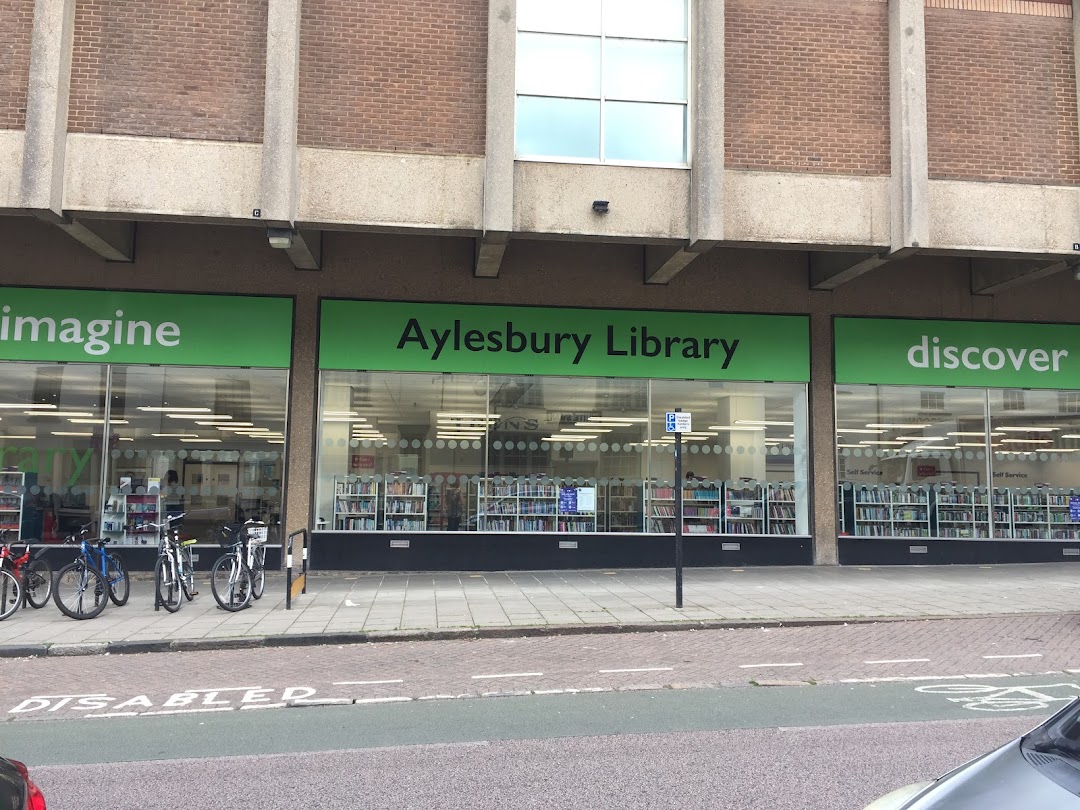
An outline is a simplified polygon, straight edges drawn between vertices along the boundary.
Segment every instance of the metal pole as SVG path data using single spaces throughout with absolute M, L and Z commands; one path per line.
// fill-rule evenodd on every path
M 675 570 L 676 608 L 681 609 L 683 605 L 683 521 L 682 450 L 681 433 L 676 432 L 674 448 L 675 470 L 674 474 L 675 496 Z M 680 412 L 682 408 L 676 408 L 675 412 Z

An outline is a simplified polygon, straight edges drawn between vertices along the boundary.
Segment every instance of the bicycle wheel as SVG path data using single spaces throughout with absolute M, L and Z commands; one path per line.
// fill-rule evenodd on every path
M 253 557 L 253 563 L 250 569 L 252 582 L 252 597 L 257 600 L 263 596 L 265 589 L 265 547 L 260 545 L 255 551 Z
M 252 585 L 251 576 L 246 566 L 242 565 L 232 553 L 218 559 L 211 572 L 211 586 L 214 597 L 220 607 L 232 613 L 241 610 L 250 604 L 252 595 Z
M 52 596 L 55 604 L 64 614 L 74 619 L 90 619 L 100 614 L 108 602 L 108 587 L 99 572 L 87 566 L 80 559 L 62 567 L 55 577 Z
M 32 560 L 25 566 L 22 577 L 22 583 L 25 601 L 32 607 L 38 609 L 44 607 L 50 599 L 53 585 L 53 571 L 51 566 L 46 560 L 39 558 Z
M 192 556 L 192 552 L 190 546 L 183 546 L 180 552 L 181 573 L 179 577 L 184 595 L 188 601 L 192 601 L 197 592 L 194 587 L 194 568 Z
M 109 589 L 109 595 L 114 604 L 122 607 L 128 600 L 130 592 L 130 580 L 122 559 L 118 555 L 110 554 L 106 560 L 106 570 Z
M 23 601 L 22 588 L 17 578 L 5 569 L 0 569 L 0 620 L 6 619 L 17 611 Z
M 182 594 L 180 585 L 176 578 L 174 562 L 170 555 L 168 554 L 159 557 L 155 566 L 155 588 L 158 601 L 170 614 L 178 611 L 182 603 Z

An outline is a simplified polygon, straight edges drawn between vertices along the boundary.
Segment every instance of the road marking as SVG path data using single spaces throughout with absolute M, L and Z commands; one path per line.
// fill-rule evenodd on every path
M 781 667 L 800 667 L 804 665 L 801 663 L 761 663 L 755 664 L 739 665 L 739 668 L 758 668 Z
M 353 703 L 358 704 L 388 703 L 397 702 L 409 702 L 414 699 L 410 697 L 398 696 L 400 697 L 390 697 L 374 698 L 356 699 Z
M 203 713 L 229 711 L 233 711 L 235 707 L 229 706 L 225 707 L 216 707 L 208 708 L 186 709 L 163 710 L 143 712 L 141 716 L 160 715 L 168 715 L 188 713 Z
M 985 678 L 1006 678 L 1015 676 L 1003 673 L 984 673 L 982 674 L 942 675 L 916 676 L 900 676 L 869 678 L 840 679 L 839 683 L 882 683 L 908 681 L 931 681 L 972 679 Z
M 110 712 L 108 713 L 89 713 L 83 716 L 88 717 L 128 717 L 137 716 L 139 712 Z
M 602 669 L 597 672 L 602 674 L 623 673 L 650 672 L 673 671 L 674 667 L 654 667 L 650 668 L 636 668 L 614 669 Z
M 508 678 L 531 677 L 539 677 L 543 675 L 543 672 L 529 672 L 527 673 L 517 673 L 491 674 L 473 675 L 471 679 L 491 679 Z
M 351 705 L 353 701 L 349 698 L 296 698 L 289 703 L 294 706 L 310 706 L 333 705 Z
M 243 710 L 267 709 L 276 708 L 282 708 L 287 706 L 287 703 L 281 702 L 282 703 L 259 704 L 242 705 L 239 709 Z
M 371 685 L 394 684 L 399 684 L 403 683 L 403 679 L 389 679 L 387 680 L 352 681 L 333 682 L 333 685 Z
M 1005 659 L 1028 658 L 1042 657 L 1042 654 L 1038 653 L 1031 653 L 1027 654 L 994 655 L 983 655 L 982 658 L 987 659 Z
M 899 664 L 906 663 L 929 662 L 931 659 L 921 658 L 914 658 L 912 659 L 897 659 L 875 660 L 870 660 L 864 661 L 864 664 Z

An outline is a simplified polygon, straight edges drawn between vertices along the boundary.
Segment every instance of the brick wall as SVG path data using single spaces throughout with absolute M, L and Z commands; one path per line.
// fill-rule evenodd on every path
M 266 27 L 266 0 L 77 0 L 69 118 L 70 131 L 220 140 L 260 141 L 262 136 Z
M 987 180 L 1080 185 L 1080 151 L 1070 19 L 1014 14 L 926 9 L 927 101 L 929 168 L 931 178 Z
M 24 125 L 33 15 L 33 0 L 0 0 L 0 129 L 22 129 Z
M 733 168 L 867 175 L 890 174 L 888 28 L 886 3 L 873 0 L 728 0 L 726 16 L 726 166 Z
M 487 0 L 368 0 L 363 3 L 343 3 L 338 0 L 305 0 L 302 7 L 299 136 L 300 144 L 360 149 L 428 153 L 480 155 L 484 153 L 487 43 Z

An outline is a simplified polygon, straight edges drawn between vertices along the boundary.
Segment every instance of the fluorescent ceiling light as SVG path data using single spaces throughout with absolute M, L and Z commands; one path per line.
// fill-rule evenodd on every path
M 266 442 L 272 444 L 283 444 L 285 443 L 284 439 L 270 439 Z
M 501 414 L 472 413 L 466 412 L 437 412 L 436 415 L 439 418 L 464 419 L 478 419 L 490 421 L 496 419 L 501 418 Z
M 915 447 L 915 451 L 935 451 L 956 449 L 958 445 L 936 445 L 934 446 L 919 446 Z
M 923 441 L 927 442 L 942 441 L 946 441 L 946 437 L 916 436 L 897 436 L 896 439 L 906 441 Z
M 1080 434 L 1063 434 L 1058 438 L 1067 439 L 1080 439 Z
M 595 422 L 609 421 L 628 422 L 634 422 L 641 423 L 650 421 L 648 417 L 611 416 L 591 416 L 586 419 Z
M 81 424 L 105 424 L 105 419 L 85 418 L 70 418 L 68 421 L 72 423 Z M 129 424 L 128 420 L 118 419 L 110 419 L 109 424 Z
M 710 425 L 707 430 L 714 431 L 759 431 L 764 432 L 766 427 L 760 426 L 737 425 Z
M 946 436 L 976 436 L 981 437 L 987 435 L 987 432 L 971 431 L 959 431 L 955 432 L 948 432 Z M 999 432 L 994 431 L 989 434 L 991 436 L 1003 435 Z
M 740 425 L 782 426 L 793 427 L 795 422 L 791 421 L 753 420 L 735 420 L 735 424 Z
M 1080 452 L 1080 449 L 1076 448 L 1066 448 L 1054 447 L 1052 448 L 1045 448 L 1048 450 L 1054 452 L 1059 452 L 1063 453 L 1068 452 Z
M 50 410 L 58 408 L 55 404 L 35 404 L 13 403 L 0 403 L 0 409 L 46 410 Z
M 152 433 L 150 436 L 160 438 L 173 438 L 192 437 L 198 434 L 182 433 Z
M 987 444 L 984 442 L 957 442 L 957 447 L 975 447 L 984 448 Z M 989 446 L 996 447 L 1000 445 L 997 443 L 993 443 Z
M 635 426 L 636 423 L 624 421 L 608 421 L 588 421 L 576 422 L 575 425 L 579 427 L 585 427 L 594 428 L 603 427 L 607 428 L 626 427 L 630 427 Z
M 1036 444 L 1052 444 L 1054 440 L 1050 439 L 1028 439 L 1006 438 L 1001 440 L 1002 443 Z
M 119 437 L 118 441 L 135 441 L 135 439 L 131 437 Z
M 842 448 L 849 448 L 864 449 L 862 444 L 838 444 L 835 446 Z
M 776 443 L 794 443 L 794 437 L 782 438 L 770 438 L 765 439 L 765 444 Z
M 881 434 L 886 431 L 882 429 L 848 428 L 837 428 L 835 432 L 839 434 L 845 433 L 858 434 Z
M 30 411 L 24 411 L 25 415 L 36 416 L 76 417 L 92 417 L 95 415 L 91 412 L 73 411 L 50 411 L 46 412 Z
M 188 443 L 221 443 L 222 439 L 212 438 L 185 438 L 180 440 L 181 442 Z
M 136 410 L 147 412 L 161 412 L 178 413 L 182 412 L 189 413 L 211 413 L 210 407 L 174 407 L 140 406 Z
M 582 440 L 599 438 L 599 435 L 591 435 L 579 434 L 581 435 L 559 436 L 544 437 L 541 441 L 560 442 L 573 442 Z
M 906 423 L 869 423 L 865 426 L 869 428 L 896 429 L 923 429 L 931 426 L 928 424 L 922 423 L 918 424 Z
M 94 434 L 90 432 L 73 432 L 57 431 L 53 431 L 51 435 L 58 436 L 81 437 L 90 437 Z
M 34 435 L 18 435 L 11 434 L 7 435 L 0 435 L 0 440 L 8 439 L 31 440 L 37 437 Z
M 906 443 L 898 440 L 861 440 L 859 444 L 866 445 L 902 445 Z
M 240 421 L 196 421 L 195 424 L 201 426 L 228 426 L 232 427 L 253 426 L 253 423 Z
M 595 425 L 592 427 L 574 427 L 560 428 L 558 432 L 565 433 L 587 433 L 591 432 L 602 433 L 612 432 L 612 429 L 599 425 Z
M 176 419 L 194 419 L 219 420 L 233 420 L 230 414 L 215 414 L 211 413 L 203 414 L 173 412 L 169 412 L 166 416 Z
M 340 416 L 359 416 L 358 412 L 354 411 L 332 411 L 328 410 L 323 412 L 323 417 Z
M 1010 426 L 1006 427 L 997 427 L 996 430 L 1010 432 L 1052 432 L 1062 429 L 1057 427 L 1035 426 L 1019 427 L 1021 426 Z

